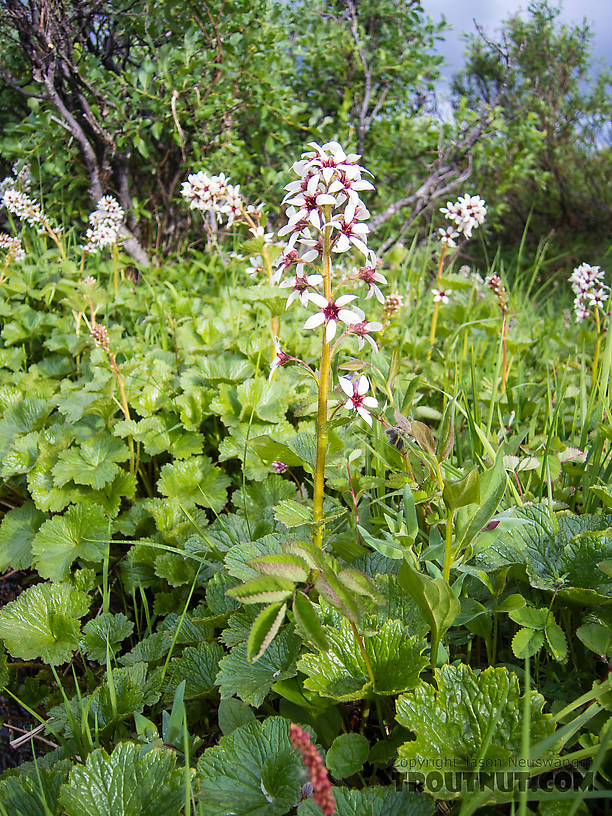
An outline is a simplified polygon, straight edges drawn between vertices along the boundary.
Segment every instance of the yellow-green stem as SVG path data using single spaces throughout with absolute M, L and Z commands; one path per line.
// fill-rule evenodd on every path
M 595 384 L 599 359 L 601 342 L 601 325 L 598 305 L 595 308 L 595 315 L 597 334 L 595 353 L 593 362 L 592 375 L 592 379 L 593 385 Z
M 115 243 L 112 250 L 113 270 L 113 284 L 114 296 L 118 297 L 119 279 L 118 263 L 117 252 L 117 247 Z
M 501 389 L 501 393 L 504 394 L 506 390 L 507 376 L 507 311 L 503 311 L 502 332 L 503 358 L 503 365 Z
M 317 441 L 313 496 L 313 517 L 315 524 L 313 528 L 313 543 L 321 549 L 323 542 L 323 511 L 325 466 L 328 437 L 326 428 L 328 395 L 332 353 L 331 344 L 326 341 L 326 324 L 322 328 L 322 348 L 319 375 L 319 384 L 317 422 Z M 331 296 L 331 280 L 330 239 L 331 227 L 327 226 L 324 231 L 323 262 L 324 296 L 329 300 Z M 328 206 L 325 210 L 325 223 L 329 222 L 331 214 Z
M 430 360 L 435 340 L 440 302 L 436 301 L 434 304 L 434 310 L 432 318 L 429 341 L 429 349 L 427 355 L 427 359 Z M 444 243 L 442 249 L 439 260 L 435 283 L 438 290 L 440 288 L 443 266 L 448 244 Z
M 116 362 L 113 354 L 111 357 L 111 365 L 117 381 L 121 398 L 121 404 L 125 419 L 129 421 L 131 419 L 123 379 L 116 363 Z M 130 455 L 130 471 L 133 475 L 135 471 L 135 461 L 134 446 L 132 436 L 129 434 L 127 438 Z
M 454 511 L 450 511 L 446 523 L 446 534 L 445 549 L 443 571 L 443 578 L 448 584 L 450 581 L 450 572 L 452 564 L 453 536 L 453 525 Z

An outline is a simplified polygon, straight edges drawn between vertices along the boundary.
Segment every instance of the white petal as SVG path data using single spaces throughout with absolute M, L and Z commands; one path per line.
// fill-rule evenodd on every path
M 333 252 L 345 252 L 350 249 L 350 242 L 346 235 L 340 234 L 337 239 L 333 246 Z
M 362 345 L 363 343 L 363 339 L 367 340 L 373 349 L 375 351 L 379 350 L 378 349 L 377 345 L 374 339 L 369 335 L 365 335 L 364 338 L 360 338 L 362 341 Z
M 378 407 L 378 401 L 373 397 L 367 396 L 369 397 L 364 397 L 363 404 L 369 407 L 374 408 Z
M 368 379 L 365 375 L 361 375 L 358 381 L 357 386 L 357 393 L 362 396 L 367 392 L 370 386 Z
M 311 249 L 305 252 L 302 256 L 302 260 L 306 262 L 311 262 L 317 259 L 319 254 L 317 250 Z
M 335 301 L 338 306 L 341 307 L 345 305 L 353 300 L 357 299 L 357 296 L 353 294 L 347 294 L 339 297 Z
M 354 391 L 352 383 L 349 378 L 342 376 L 339 379 L 339 383 L 342 389 L 346 395 L 352 398 Z
M 359 318 L 360 317 L 353 312 L 349 310 L 344 309 L 340 309 L 338 316 L 341 321 L 347 325 L 352 325 L 360 322 Z
M 371 426 L 372 426 L 372 419 L 370 415 L 366 409 L 360 406 L 356 410 L 359 415 Z
M 316 204 L 320 206 L 330 205 L 332 206 L 336 206 L 336 198 L 332 195 L 325 193 L 319 193 L 316 198 Z
M 312 293 L 310 296 L 310 300 L 316 305 L 323 309 L 327 307 L 329 301 L 325 297 L 318 293 Z
M 308 318 L 305 323 L 304 326 L 305 329 L 312 329 L 316 328 L 324 323 L 325 317 L 322 312 L 318 312 Z
M 327 325 L 326 330 L 326 343 L 330 343 L 335 336 L 336 332 L 337 324 L 335 320 L 330 320 Z

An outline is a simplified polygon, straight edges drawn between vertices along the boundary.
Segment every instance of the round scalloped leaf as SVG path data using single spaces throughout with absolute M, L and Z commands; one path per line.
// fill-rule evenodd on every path
M 129 458 L 129 451 L 127 445 L 117 438 L 107 435 L 102 435 L 84 441 L 78 446 L 63 451 L 59 454 L 58 461 L 52 471 L 56 486 L 61 488 L 69 481 L 96 489 L 100 489 L 113 480 L 119 470 L 117 463 L 125 461 Z
M 434 810 L 434 802 L 428 796 L 392 787 L 382 787 L 374 786 L 359 790 L 335 787 L 333 791 L 336 807 L 335 816 L 381 816 L 433 816 Z M 320 816 L 321 810 L 311 797 L 301 804 L 298 810 L 298 816 Z
M 220 513 L 226 504 L 227 496 L 227 490 L 230 480 L 218 466 L 214 465 L 208 456 L 198 456 L 187 459 L 166 464 L 162 467 L 157 485 L 158 489 L 161 494 L 170 498 L 176 498 L 184 505 L 197 505 L 213 509 L 216 513 Z
M 226 652 L 220 644 L 204 642 L 194 647 L 186 647 L 181 656 L 170 661 L 165 696 L 171 698 L 180 682 L 186 680 L 184 699 L 189 700 L 208 694 L 213 690 L 220 660 Z
M 217 745 L 206 750 L 198 761 L 197 774 L 201 782 L 200 787 L 199 813 L 203 816 L 226 816 L 229 812 L 235 816 L 285 816 L 299 800 L 303 774 L 301 760 L 289 741 L 289 721 L 279 717 L 270 717 L 262 723 L 256 721 L 237 728 L 227 735 L 222 737 Z
M 37 571 L 42 577 L 57 581 L 65 578 L 73 562 L 78 559 L 91 562 L 101 562 L 104 557 L 109 536 L 109 523 L 101 508 L 93 504 L 80 503 L 69 508 L 63 516 L 56 516 L 43 523 L 32 542 L 32 550 Z
M 121 642 L 132 634 L 135 625 L 122 613 L 115 614 L 106 612 L 87 622 L 83 628 L 82 644 L 89 658 L 105 665 L 107 660 L 107 644 L 110 651 L 110 656 L 114 657 L 119 649 Z
M 56 665 L 70 660 L 79 643 L 80 629 L 79 619 L 87 613 L 90 601 L 86 594 L 65 583 L 53 584 L 41 583 L 28 588 L 15 599 L 0 609 L 0 635 L 4 640 L 7 649 L 12 656 L 26 660 L 42 658 L 45 662 Z
M 348 777 L 361 770 L 368 757 L 369 751 L 369 745 L 367 739 L 361 734 L 351 732 L 338 735 L 334 740 L 326 755 L 326 765 L 330 773 L 337 779 L 342 779 Z
M 121 742 L 110 755 L 103 749 L 94 750 L 88 756 L 84 765 L 77 765 L 71 771 L 68 782 L 61 788 L 60 799 L 66 816 L 139 816 L 143 814 L 159 813 L 165 816 L 178 816 L 184 802 L 185 768 L 175 768 L 176 755 L 173 751 Z
M 427 683 L 420 684 L 415 690 L 402 695 L 396 704 L 398 722 L 416 734 L 416 738 L 403 744 L 398 751 L 397 769 L 404 773 L 417 769 L 450 768 L 454 771 L 475 771 L 474 758 L 480 758 L 484 768 L 505 768 L 512 757 L 520 757 L 523 717 L 525 698 L 521 696 L 517 677 L 505 668 L 489 667 L 477 675 L 468 666 L 461 664 L 457 666 L 446 665 L 434 671 L 437 687 Z M 556 729 L 552 715 L 541 713 L 545 700 L 539 693 L 532 690 L 529 694 L 530 718 L 530 744 L 535 744 L 553 734 Z M 453 777 L 453 791 L 444 786 L 435 792 L 436 798 L 451 799 L 460 797 L 470 784 L 469 775 L 465 772 L 462 779 Z M 557 756 L 553 748 L 540 758 L 546 760 Z
M 364 658 L 349 622 L 342 619 L 339 629 L 329 626 L 323 627 L 330 648 L 326 652 L 305 654 L 298 663 L 298 670 L 307 675 L 304 686 L 310 690 L 339 701 L 350 701 L 370 697 L 374 694 L 391 695 L 413 688 L 418 683 L 420 674 L 429 661 L 422 654 L 425 648 L 425 641 L 410 635 L 400 621 L 387 621 L 378 633 L 363 637 L 364 646 L 372 667 L 375 682 L 372 686 Z
M 22 506 L 8 511 L 4 516 L 0 525 L 0 574 L 9 568 L 18 569 L 28 569 L 32 562 L 32 555 L 31 544 L 41 524 L 45 518 L 45 514 L 37 510 L 33 502 L 26 502 Z
M 514 635 L 511 644 L 514 655 L 518 658 L 523 660 L 534 655 L 540 651 L 544 643 L 544 633 L 540 630 L 535 630 L 527 628 L 522 628 Z

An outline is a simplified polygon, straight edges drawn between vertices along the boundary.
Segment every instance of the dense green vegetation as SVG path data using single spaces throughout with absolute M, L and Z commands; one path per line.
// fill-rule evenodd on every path
M 472 40 L 464 72 L 454 79 L 455 117 L 443 125 L 430 109 L 441 29 L 415 2 L 183 3 L 48 3 L 1 1 L 7 85 L 0 91 L 2 181 L 0 257 L 0 567 L 6 602 L 0 609 L 0 684 L 10 740 L 0 784 L 1 816 L 135 816 L 157 813 L 202 816 L 377 816 L 491 813 L 549 816 L 607 812 L 612 784 L 610 661 L 612 657 L 612 340 L 604 265 L 609 238 L 608 75 L 585 87 L 588 31 L 559 26 L 556 11 L 544 2 L 508 22 L 503 44 Z M 555 82 L 540 82 L 553 65 Z

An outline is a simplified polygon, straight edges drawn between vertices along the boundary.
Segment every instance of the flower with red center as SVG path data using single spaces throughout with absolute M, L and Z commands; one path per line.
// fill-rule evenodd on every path
M 378 404 L 377 400 L 373 397 L 365 396 L 370 387 L 369 380 L 362 374 L 358 381 L 354 383 L 347 377 L 339 377 L 339 383 L 342 389 L 348 398 L 345 403 L 345 407 L 355 411 L 372 427 L 372 418 L 367 408 L 376 408 Z
M 270 365 L 270 370 L 269 381 L 273 379 L 276 369 L 284 365 L 295 358 L 282 350 L 278 336 L 273 338 L 275 350 L 275 355 Z
M 359 315 L 355 312 L 349 309 L 344 308 L 345 305 L 356 299 L 357 296 L 351 294 L 343 295 L 335 300 L 332 299 L 328 300 L 323 296 L 318 293 L 308 293 L 308 300 L 320 307 L 321 311 L 316 313 L 307 319 L 304 325 L 304 329 L 314 329 L 326 323 L 326 330 L 325 337 L 326 343 L 330 343 L 336 333 L 338 321 L 350 326 L 359 322 Z
M 313 798 L 325 816 L 332 816 L 336 811 L 335 802 L 327 770 L 320 754 L 312 743 L 310 735 L 298 725 L 291 723 L 289 731 L 290 740 L 294 748 L 298 750 L 309 776 L 313 791 Z
M 376 342 L 370 335 L 371 332 L 375 332 L 382 331 L 383 327 L 382 323 L 378 322 L 367 322 L 365 318 L 365 313 L 359 308 L 354 305 L 353 310 L 360 316 L 360 322 L 351 325 L 348 329 L 348 333 L 357 336 L 358 340 L 358 347 L 360 351 L 363 347 L 366 339 L 375 351 L 378 350 Z
M 434 288 L 432 291 L 433 297 L 435 303 L 448 304 L 449 302 L 449 294 L 446 290 Z
M 387 284 L 387 280 L 385 276 L 376 271 L 376 260 L 360 268 L 355 278 L 362 285 L 364 284 L 368 286 L 368 292 L 365 299 L 369 299 L 374 295 L 381 304 L 384 303 L 385 298 L 378 286 L 377 283 Z
M 285 288 L 292 287 L 292 291 L 287 299 L 286 308 L 288 308 L 295 300 L 299 298 L 302 304 L 306 305 L 311 298 L 312 290 L 323 282 L 322 276 L 318 274 L 306 275 L 304 271 L 304 265 L 300 262 L 296 268 L 295 278 L 282 281 L 279 285 L 280 288 Z
M 364 223 L 359 223 L 369 217 L 369 212 L 364 206 L 351 200 L 345 210 L 341 217 L 333 219 L 330 223 L 332 227 L 338 229 L 339 233 L 333 244 L 332 250 L 337 253 L 345 252 L 349 250 L 352 244 L 354 246 L 367 257 L 368 251 L 366 240 L 369 227 Z

